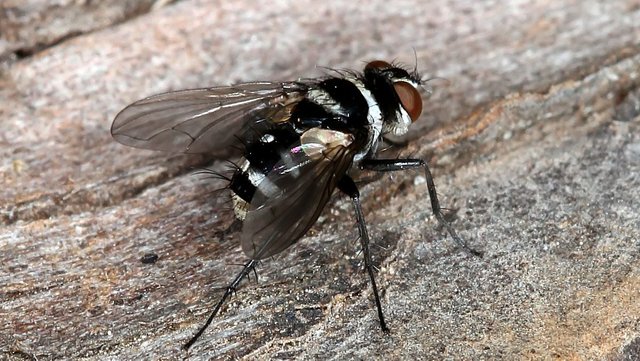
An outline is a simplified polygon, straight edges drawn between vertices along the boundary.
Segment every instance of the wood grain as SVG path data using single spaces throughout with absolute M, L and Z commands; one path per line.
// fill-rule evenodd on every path
M 640 4 L 636 1 L 372 1 L 366 6 L 356 2 L 281 1 L 270 4 L 192 0 L 151 8 L 57 36 L 47 29 L 44 37 L 30 33 L 19 43 L 10 39 L 4 21 L 0 24 L 3 61 L 0 72 L 0 355 L 7 359 L 414 359 L 632 359 L 640 354 L 640 206 Z M 418 174 L 395 174 L 363 183 L 361 190 L 374 247 L 384 307 L 392 335 L 380 333 L 369 285 L 361 264 L 350 202 L 338 195 L 307 237 L 283 254 L 260 265 L 258 282 L 246 282 L 189 354 L 179 349 L 202 323 L 243 260 L 235 232 L 225 232 L 229 224 L 228 204 L 211 194 L 225 184 L 191 175 L 196 167 L 225 168 L 223 161 L 129 149 L 114 142 L 108 132 L 115 113 L 132 101 L 162 91 L 264 79 L 291 79 L 321 75 L 315 65 L 357 69 L 370 59 L 395 59 L 413 65 L 415 49 L 419 69 L 449 81 L 433 81 L 433 94 L 425 103 L 425 114 L 415 126 L 404 154 L 426 158 L 431 164 L 442 203 L 450 207 L 456 230 L 486 255 L 482 260 L 460 251 L 432 217 L 423 180 Z M 68 2 L 69 12 L 110 19 L 107 12 Z M 27 6 L 23 18 L 45 19 L 51 9 Z M 153 265 L 140 262 L 145 253 L 160 256 Z M 3 2 L 0 21 L 11 11 Z

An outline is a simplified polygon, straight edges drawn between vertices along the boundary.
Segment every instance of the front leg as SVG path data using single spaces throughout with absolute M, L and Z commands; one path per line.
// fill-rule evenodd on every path
M 464 240 L 458 236 L 451 224 L 445 218 L 438 200 L 435 186 L 431 172 L 426 162 L 421 159 L 364 159 L 360 164 L 361 169 L 383 172 L 398 171 L 419 168 L 423 168 L 424 170 L 433 212 L 438 220 L 447 230 L 457 243 L 470 253 L 476 256 L 482 257 L 482 252 L 470 248 Z

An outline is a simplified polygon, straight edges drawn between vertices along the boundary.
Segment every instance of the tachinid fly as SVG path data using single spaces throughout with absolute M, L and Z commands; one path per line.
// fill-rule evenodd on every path
M 456 233 L 444 216 L 438 201 L 432 176 L 426 162 L 421 159 L 376 159 L 376 150 L 386 135 L 400 136 L 406 133 L 410 124 L 418 119 L 422 110 L 421 88 L 423 80 L 415 70 L 410 72 L 400 66 L 377 60 L 367 64 L 362 73 L 350 71 L 335 71 L 335 76 L 286 82 L 254 82 L 228 86 L 171 92 L 152 96 L 129 105 L 116 116 L 110 132 L 117 141 L 128 146 L 174 152 L 197 153 L 212 153 L 239 143 L 244 147 L 243 160 L 230 179 L 229 187 L 236 217 L 243 221 L 241 236 L 242 249 L 249 259 L 242 270 L 231 283 L 206 322 L 183 348 L 188 349 L 206 329 L 225 301 L 235 290 L 240 282 L 252 272 L 259 260 L 275 255 L 298 241 L 315 222 L 336 188 L 350 197 L 354 206 L 366 270 L 369 275 L 382 331 L 387 331 L 376 284 L 369 249 L 369 238 L 359 198 L 358 188 L 348 173 L 352 167 L 383 172 L 420 168 L 425 172 L 432 209 L 437 219 L 460 245 L 476 255 Z

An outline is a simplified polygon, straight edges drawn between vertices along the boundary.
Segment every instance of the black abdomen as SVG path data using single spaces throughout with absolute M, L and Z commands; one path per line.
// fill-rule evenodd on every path
M 251 202 L 259 185 L 265 178 L 279 164 L 288 164 L 292 160 L 282 159 L 290 156 L 292 148 L 300 144 L 300 137 L 306 131 L 313 128 L 329 129 L 353 135 L 357 144 L 365 144 L 368 138 L 368 120 L 369 106 L 360 89 L 350 80 L 338 78 L 327 78 L 308 91 L 306 97 L 292 106 L 287 120 L 274 123 L 269 119 L 256 123 L 253 128 L 247 130 L 243 137 L 245 144 L 244 163 L 235 172 L 231 179 L 229 187 L 233 193 L 234 208 L 238 218 L 243 219 L 247 209 L 247 204 Z
M 293 146 L 299 142 L 300 138 L 290 122 L 284 122 L 272 125 L 266 129 L 261 130 L 253 128 L 248 130 L 245 143 L 244 164 L 233 174 L 229 187 L 235 195 L 248 204 L 252 199 L 260 180 L 271 171 L 282 159 L 283 154 L 288 153 Z

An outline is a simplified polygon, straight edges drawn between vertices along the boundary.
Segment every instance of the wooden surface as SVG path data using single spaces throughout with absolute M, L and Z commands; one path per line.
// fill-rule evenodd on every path
M 301 0 L 261 5 L 246 1 L 153 1 L 133 10 L 123 2 L 106 2 L 98 9 L 90 2 L 1 2 L 0 9 L 0 321 L 0 358 L 9 359 L 339 359 L 590 359 L 631 360 L 640 357 L 640 73 L 640 3 L 636 1 L 371 1 L 367 6 L 351 1 L 320 2 Z M 361 191 L 374 249 L 385 314 L 392 332 L 388 337 L 380 332 L 368 281 L 362 267 L 350 202 L 337 196 L 310 234 L 285 253 L 260 265 L 258 282 L 246 282 L 189 354 L 179 349 L 203 322 L 243 260 L 235 232 L 227 234 L 228 206 L 210 194 L 225 184 L 191 175 L 193 168 L 208 164 L 203 158 L 135 150 L 114 143 L 108 132 L 115 113 L 134 100 L 162 91 L 252 80 L 291 79 L 321 75 L 315 65 L 359 69 L 368 59 L 395 59 L 413 65 L 413 50 L 424 73 L 449 79 L 434 82 L 434 91 L 402 154 L 423 157 L 430 161 L 442 203 L 452 209 L 455 229 L 486 255 L 481 260 L 459 250 L 431 215 L 425 184 L 419 174 L 395 174 L 364 182 Z M 155 264 L 141 263 L 141 257 L 150 253 L 160 256 Z M 217 161 L 209 167 L 222 170 L 224 163 Z

